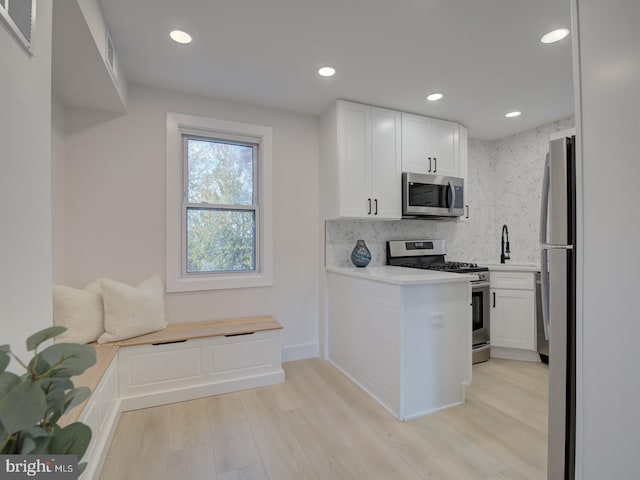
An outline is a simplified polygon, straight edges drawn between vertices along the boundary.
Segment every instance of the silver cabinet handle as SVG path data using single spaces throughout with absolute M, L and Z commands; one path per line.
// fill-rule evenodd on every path
M 470 210 L 469 209 L 469 205 L 466 205 L 466 214 L 465 218 L 468 219 L 469 219 L 469 214 Z
M 437 159 L 436 157 L 432 158 L 434 159 L 434 172 L 432 173 L 437 173 Z
M 378 199 L 374 199 L 375 207 L 375 211 L 374 215 L 378 215 Z
M 371 215 L 372 211 L 372 207 L 371 198 L 368 198 L 368 215 Z
M 431 173 L 432 171 L 432 158 L 430 157 L 428 157 L 429 161 L 429 168 L 428 173 Z

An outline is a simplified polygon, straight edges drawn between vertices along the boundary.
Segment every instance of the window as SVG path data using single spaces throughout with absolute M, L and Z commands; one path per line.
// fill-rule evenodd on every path
M 167 115 L 167 291 L 184 291 L 265 286 L 272 284 L 271 171 L 271 128 L 247 124 L 173 114 Z
M 185 200 L 183 206 L 186 253 L 185 274 L 244 271 L 256 271 L 256 220 L 259 213 L 257 202 L 255 174 L 259 144 L 241 143 L 229 139 L 200 137 L 183 134 L 183 150 L 185 170 L 184 179 Z
M 0 18 L 8 29 L 20 44 L 30 55 L 32 52 L 32 35 L 34 27 L 35 11 L 35 0 L 0 0 Z

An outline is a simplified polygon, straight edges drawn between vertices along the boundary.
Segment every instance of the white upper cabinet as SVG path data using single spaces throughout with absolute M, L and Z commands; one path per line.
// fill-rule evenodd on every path
M 372 188 L 371 192 L 374 199 L 374 214 L 382 218 L 401 218 L 401 112 L 372 107 L 372 123 L 371 180 Z
M 365 105 L 346 103 L 341 103 L 338 107 L 338 134 L 339 144 L 338 148 L 339 164 L 339 185 L 340 217 L 363 217 L 370 213 L 372 200 L 370 180 L 372 175 L 371 154 L 371 107 Z
M 338 101 L 334 107 L 321 118 L 321 194 L 324 218 L 350 218 L 401 219 L 401 116 L 399 112 L 346 101 Z
M 460 153 L 460 126 L 456 123 L 402 112 L 402 171 L 438 175 L 460 177 L 464 176 L 461 170 Z

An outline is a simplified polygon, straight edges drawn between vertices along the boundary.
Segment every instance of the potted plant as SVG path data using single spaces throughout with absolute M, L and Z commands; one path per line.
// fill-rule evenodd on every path
M 75 388 L 70 378 L 82 373 L 96 362 L 95 350 L 90 346 L 71 343 L 59 343 L 51 345 L 38 352 L 39 345 L 67 330 L 63 327 L 49 327 L 30 336 L 26 341 L 27 351 L 34 353 L 27 365 L 11 352 L 9 344 L 0 346 L 0 454 L 44 454 L 77 455 L 79 461 L 88 447 L 91 437 L 91 429 L 81 422 L 74 422 L 62 428 L 57 423 L 64 414 L 87 399 L 92 391 L 87 387 Z M 26 372 L 20 376 L 6 370 L 12 357 Z M 80 473 L 85 469 L 87 463 L 82 463 L 77 466 Z

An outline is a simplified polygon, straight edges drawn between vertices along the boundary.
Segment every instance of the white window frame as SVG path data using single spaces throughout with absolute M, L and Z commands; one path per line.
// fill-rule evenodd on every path
M 3 6 L 0 2 L 0 23 L 4 23 L 8 30 L 14 37 L 29 56 L 33 56 L 33 51 L 35 28 L 36 6 L 36 0 L 32 0 L 31 9 L 31 15 L 30 34 L 29 39 L 24 35 L 9 13 L 9 4 L 13 1 L 22 1 L 20 0 L 5 0 Z
M 272 286 L 273 282 L 273 218 L 272 127 L 173 113 L 167 113 L 166 191 L 166 283 L 168 292 L 182 292 Z M 256 239 L 256 270 L 248 272 L 186 273 L 186 250 L 184 228 L 184 173 L 183 134 L 214 138 L 242 137 L 250 139 L 259 145 L 256 176 L 257 180 Z

